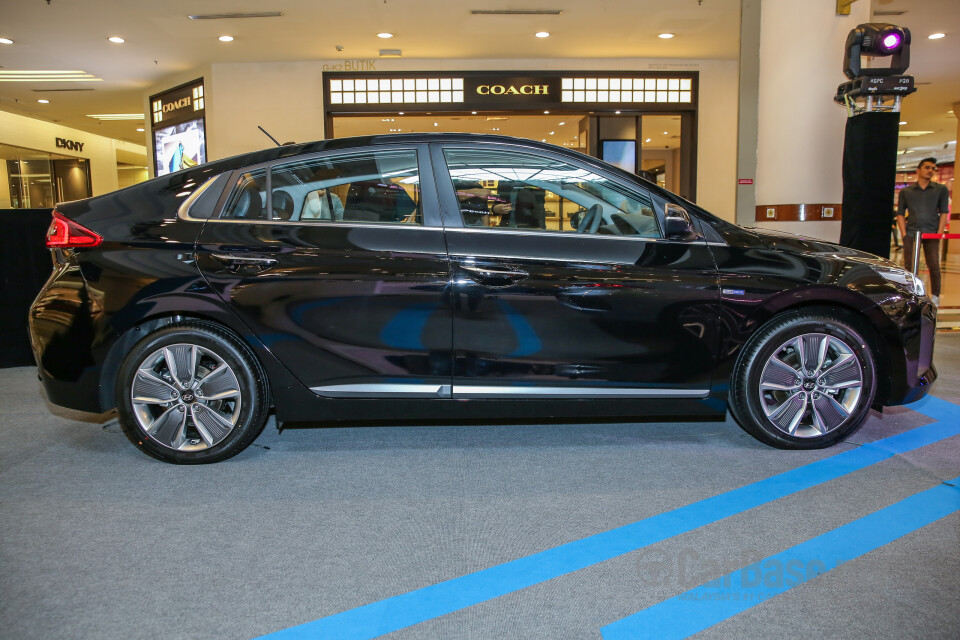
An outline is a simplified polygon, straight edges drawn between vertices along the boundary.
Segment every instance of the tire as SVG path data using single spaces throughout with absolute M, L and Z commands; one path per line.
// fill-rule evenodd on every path
M 222 461 L 239 453 L 255 440 L 265 425 L 270 403 L 266 376 L 256 359 L 240 341 L 216 325 L 198 322 L 169 325 L 146 336 L 131 349 L 121 365 L 117 381 L 116 394 L 119 422 L 127 438 L 146 454 L 163 461 L 179 464 L 201 464 Z
M 774 318 L 755 333 L 745 346 L 736 363 L 731 382 L 730 411 L 745 430 L 764 443 L 783 449 L 812 449 L 828 447 L 854 433 L 867 418 L 876 390 L 875 358 L 862 330 L 840 313 L 828 310 L 789 312 Z

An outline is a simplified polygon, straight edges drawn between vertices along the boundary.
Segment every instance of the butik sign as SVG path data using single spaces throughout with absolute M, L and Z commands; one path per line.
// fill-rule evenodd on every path
M 58 137 L 56 137 L 56 148 L 63 148 L 79 152 L 82 151 L 85 143 L 78 142 Z

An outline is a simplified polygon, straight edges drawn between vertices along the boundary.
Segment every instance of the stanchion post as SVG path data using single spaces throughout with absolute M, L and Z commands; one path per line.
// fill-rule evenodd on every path
M 917 231 L 915 235 L 914 250 L 912 265 L 912 273 L 916 275 L 918 273 L 920 256 L 921 246 L 921 232 Z

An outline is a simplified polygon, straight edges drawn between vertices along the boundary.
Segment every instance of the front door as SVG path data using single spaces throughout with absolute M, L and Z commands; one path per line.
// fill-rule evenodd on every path
M 484 148 L 449 145 L 433 151 L 436 167 L 446 165 L 449 175 L 436 174 L 446 212 L 448 249 L 452 266 L 454 397 L 577 398 L 704 398 L 709 393 L 716 346 L 717 272 L 704 241 L 665 241 L 660 230 L 663 202 L 640 187 L 600 174 L 602 170 L 564 157 L 497 145 Z

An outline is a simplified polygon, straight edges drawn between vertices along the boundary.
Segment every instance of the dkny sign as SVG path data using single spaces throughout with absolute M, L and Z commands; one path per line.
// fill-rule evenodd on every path
M 63 148 L 75 151 L 82 151 L 85 143 L 78 142 L 58 137 L 56 139 L 56 148 Z

